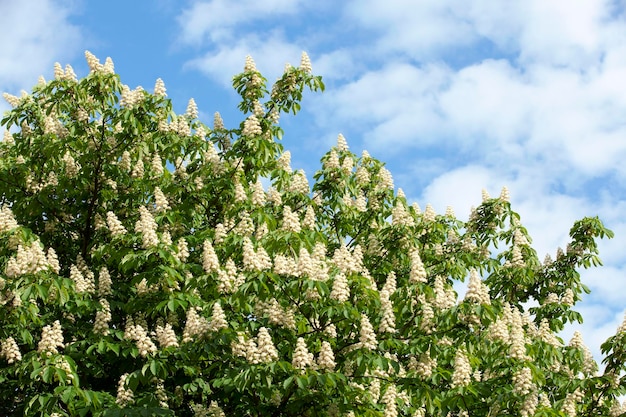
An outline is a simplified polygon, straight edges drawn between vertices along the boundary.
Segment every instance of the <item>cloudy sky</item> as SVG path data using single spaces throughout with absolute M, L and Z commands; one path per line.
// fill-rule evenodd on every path
M 283 117 L 284 144 L 293 154 L 293 167 L 302 168 L 310 175 L 319 167 L 318 160 L 335 141 L 338 133 L 343 133 L 354 153 L 365 149 L 388 164 L 398 186 L 423 208 L 429 202 L 441 214 L 450 204 L 461 219 L 467 219 L 471 207 L 480 204 L 482 188 L 496 196 L 505 184 L 541 258 L 567 243 L 567 232 L 577 218 L 597 215 L 617 234 L 613 240 L 600 242 L 605 267 L 582 273 L 592 292 L 579 307 L 587 322 L 567 330 L 565 338 L 578 328 L 597 357 L 600 345 L 621 323 L 626 306 L 626 151 L 626 23 L 625 0 L 513 0 L 499 3 L 489 0 L 343 0 L 238 0 L 164 0 L 140 1 L 32 0 L 20 1 L 0 0 L 0 90 L 16 94 L 33 86 L 40 74 L 52 79 L 53 62 L 71 63 L 80 77 L 88 72 L 82 56 L 86 48 L 102 59 L 111 55 L 124 83 L 151 89 L 157 77 L 162 77 L 178 111 L 183 112 L 190 97 L 198 102 L 203 120 L 210 124 L 214 111 L 221 111 L 227 125 L 236 126 L 241 119 L 236 110 L 237 97 L 230 87 L 232 76 L 241 71 L 248 53 L 271 82 L 278 77 L 287 61 L 297 66 L 302 50 L 309 52 L 315 73 L 323 76 L 328 90 L 305 96 L 302 113 L 295 118 Z M 2 102 L 0 112 L 9 108 Z

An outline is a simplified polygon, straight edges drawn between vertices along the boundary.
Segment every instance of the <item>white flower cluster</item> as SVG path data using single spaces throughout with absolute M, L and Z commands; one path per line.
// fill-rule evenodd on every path
M 397 417 L 398 413 L 396 401 L 397 397 L 397 389 L 394 384 L 390 384 L 387 388 L 385 392 L 382 397 L 382 402 L 385 406 L 383 417 Z
M 46 253 L 46 261 L 47 259 L 48 266 L 51 270 L 57 274 L 59 274 L 60 270 L 60 266 L 59 262 L 58 257 L 55 250 L 51 247 L 49 247 Z
M 63 370 L 66 374 L 66 378 L 64 382 L 67 384 L 71 384 L 75 377 L 73 370 L 72 371 L 71 366 L 64 356 L 60 356 L 55 358 L 54 362 L 54 366 L 59 369 Z M 54 379 L 58 380 L 58 374 Z
M 516 228 L 514 232 L 513 239 L 514 244 L 520 246 L 529 246 L 530 244 L 529 240 L 528 239 L 521 230 L 520 228 Z
M 120 169 L 124 171 L 129 171 L 131 166 L 131 157 L 129 152 L 125 150 L 117 163 L 117 164 Z M 142 164 L 142 168 L 143 170 L 143 166 Z
M 506 262 L 505 261 L 505 266 L 514 267 L 523 267 L 525 266 L 525 262 L 521 250 L 520 246 L 517 244 L 513 244 L 512 248 L 511 249 L 511 259 Z
M 93 293 L 95 290 L 95 282 L 93 274 L 85 268 L 82 272 L 80 266 L 72 265 L 70 268 L 70 278 L 75 284 L 75 288 L 78 293 Z
M 561 341 L 557 337 L 550 328 L 548 320 L 544 318 L 541 321 L 539 326 L 537 330 L 536 336 L 538 339 L 555 347 L 558 347 L 562 345 Z
M 57 135 L 59 137 L 65 137 L 68 133 L 68 129 L 64 125 L 58 118 L 54 112 L 53 112 L 44 119 L 44 133 L 47 134 Z
M 570 417 L 576 417 L 577 414 L 576 409 L 576 404 L 580 402 L 584 398 L 584 394 L 577 388 L 575 391 L 567 394 L 562 406 L 561 411 Z
M 198 116 L 198 108 L 194 99 L 190 98 L 187 106 L 185 116 L 190 120 L 196 119 Z
M 509 323 L 510 329 L 510 346 L 509 350 L 511 357 L 522 360 L 527 359 L 526 350 L 526 338 L 523 327 L 523 320 L 520 311 L 516 308 L 511 308 L 511 315 Z
M 312 353 L 310 353 L 303 338 L 299 337 L 296 343 L 296 347 L 294 351 L 292 361 L 292 365 L 294 368 L 303 370 L 310 366 L 314 364 L 314 357 Z
M 292 176 L 288 189 L 289 192 L 297 193 L 307 195 L 310 193 L 310 189 L 308 181 L 305 174 L 304 170 L 300 169 Z
M 234 181 L 233 179 L 235 189 L 234 192 L 234 198 L 235 202 L 245 202 L 247 199 L 246 191 L 238 178 L 234 178 Z
M 186 262 L 190 254 L 188 244 L 186 239 L 181 237 L 177 242 L 177 252 L 173 255 L 182 262 Z
M 106 221 L 107 227 L 112 236 L 119 236 L 123 235 L 127 233 L 126 229 L 118 219 L 116 215 L 112 211 L 108 211 L 106 215 Z
M 3 340 L 0 344 L 0 356 L 6 359 L 9 365 L 14 363 L 21 360 L 22 358 L 19 348 L 13 337 L 9 337 Z
M 158 324 L 155 329 L 155 335 L 160 347 L 164 349 L 170 347 L 179 347 L 177 337 L 170 323 L 167 323 L 163 326 Z
M 11 94 L 5 92 L 4 94 L 3 92 L 3 97 L 12 107 L 16 107 L 20 105 L 21 101 L 22 100 L 18 97 Z
M 257 178 L 257 180 L 253 187 L 253 193 L 252 191 L 251 201 L 253 205 L 259 207 L 264 205 L 266 201 L 266 195 L 260 178 Z
M 147 332 L 141 324 L 137 324 L 127 323 L 125 330 L 125 338 L 135 341 L 140 355 L 143 357 L 153 354 L 157 352 L 157 347 L 152 341 Z
M 406 207 L 404 203 L 398 200 L 392 210 L 392 225 L 397 226 L 405 226 L 409 227 L 414 226 L 415 222 L 413 217 Z
M 301 227 L 299 218 L 297 212 L 293 212 L 289 206 L 285 205 L 283 209 L 283 216 L 282 229 L 289 232 L 298 233 L 301 231 Z
M 138 159 L 134 165 L 132 170 L 131 173 L 131 177 L 136 178 L 141 178 L 144 176 L 145 172 L 144 163 L 142 159 Z
M 298 262 L 295 258 L 281 254 L 276 254 L 274 260 L 274 266 L 273 271 L 277 274 L 286 275 L 299 276 L 298 266 Z
M 329 277 L 325 254 L 326 254 L 326 247 L 322 244 L 317 244 L 314 248 L 313 253 L 309 253 L 304 247 L 301 247 L 299 253 L 295 266 L 295 276 L 303 277 L 307 277 L 312 280 L 317 281 L 326 281 Z M 292 268 L 294 263 L 289 259 L 287 267 Z
M 154 95 L 158 96 L 159 97 L 165 97 L 167 96 L 166 92 L 166 88 L 164 82 L 161 78 L 158 78 L 155 83 L 154 90 Z
M 579 331 L 575 331 L 572 338 L 569 343 L 569 346 L 578 349 L 582 350 L 584 358 L 583 367 L 583 373 L 590 375 L 597 372 L 598 366 L 593 357 L 590 350 L 585 344 Z
M 8 260 L 5 269 L 5 275 L 8 277 L 16 277 L 25 274 L 35 274 L 39 272 L 44 271 L 51 267 L 54 271 L 57 267 L 58 261 L 56 258 L 56 253 L 52 252 L 49 261 L 38 239 L 32 242 L 29 246 L 18 245 L 16 255 Z M 52 266 L 50 263 L 52 261 Z
M 233 355 L 245 357 L 247 361 L 253 364 L 264 363 L 269 363 L 278 360 L 278 352 L 275 347 L 266 327 L 261 327 L 259 330 L 256 338 L 252 338 L 246 339 L 243 333 L 238 334 L 238 340 L 232 344 Z
M 573 306 L 575 302 L 575 298 L 574 293 L 571 288 L 567 288 L 569 289 L 566 289 L 560 300 L 560 303 L 564 305 L 569 307 Z
M 161 379 L 157 379 L 153 380 L 155 383 L 155 396 L 159 401 L 159 406 L 162 408 L 169 408 L 167 393 L 164 386 L 164 381 Z
M 337 137 L 337 141 L 335 147 L 335 149 L 341 152 L 347 152 L 349 148 L 346 140 L 343 134 L 339 133 Z
M 110 277 L 110 274 L 106 266 L 104 266 L 99 270 L 98 291 L 98 296 L 103 297 L 110 295 L 111 291 L 112 281 Z
M 626 402 L 625 402 L 621 404 L 618 400 L 614 400 L 610 408 L 609 413 L 609 417 L 618 417 L 624 413 L 626 413 Z
M 340 163 L 339 158 L 335 149 L 334 148 L 329 152 L 328 157 L 325 157 L 322 162 L 322 167 L 326 170 L 330 170 L 339 169 L 340 165 Z
M 226 417 L 225 413 L 216 401 L 211 401 L 207 410 L 207 412 L 206 417 Z
M 48 356 L 59 353 L 58 348 L 64 348 L 62 328 L 58 319 L 51 325 L 47 325 L 43 327 L 41 339 L 38 344 L 38 352 L 44 354 Z
M 244 283 L 246 278 L 244 274 L 238 272 L 237 266 L 235 264 L 233 260 L 229 258 L 226 262 L 224 269 L 219 269 L 217 279 L 218 284 L 217 289 L 221 294 L 229 293 L 233 293 L 240 286 Z
M 206 318 L 199 315 L 197 311 L 201 311 L 201 307 L 196 307 L 188 309 L 186 316 L 186 321 L 185 326 L 183 331 L 182 342 L 185 343 L 191 342 L 195 336 L 202 337 L 207 334 L 210 330 L 210 326 L 209 322 Z
M 626 314 L 625 312 L 624 318 L 622 322 L 618 328 L 616 332 L 617 335 L 619 335 L 623 333 L 626 333 Z
M 378 344 L 374 330 L 371 324 L 369 319 L 365 313 L 362 313 L 361 316 L 360 325 L 359 342 L 356 347 L 361 348 L 368 350 L 373 350 L 377 348 Z
M 525 396 L 524 400 L 520 409 L 520 417 L 529 417 L 534 416 L 537 406 L 539 402 L 539 397 L 536 391 L 533 391 Z
M 362 272 L 360 273 L 367 273 L 362 262 L 362 253 L 359 245 L 355 246 L 352 254 L 344 242 L 333 254 L 332 261 L 335 266 L 342 272 L 346 274 Z
M 557 294 L 553 292 L 549 293 L 542 304 L 543 305 L 554 304 L 558 304 L 560 300 L 558 294 Z
M 394 183 L 392 175 L 385 167 L 381 167 L 377 175 L 378 180 L 377 189 L 379 190 L 394 189 Z
M 152 215 L 145 206 L 140 206 L 139 209 L 140 215 L 140 219 L 136 222 L 135 227 L 135 232 L 142 234 L 142 247 L 145 249 L 159 245 L 159 239 L 156 232 L 157 225 Z
M 436 213 L 434 209 L 430 203 L 428 204 L 427 204 L 422 216 L 424 221 L 427 222 L 434 222 L 436 219 Z
M 253 112 L 256 117 L 261 118 L 265 115 L 265 110 L 259 100 L 254 100 L 253 105 Z
M 471 381 L 471 377 L 472 371 L 470 363 L 466 353 L 463 349 L 459 349 L 456 353 L 454 363 L 454 367 L 451 384 L 451 388 L 467 386 Z
M 411 268 L 409 278 L 410 283 L 427 283 L 427 274 L 419 253 L 419 250 L 416 248 L 410 252 L 410 264 Z
M 389 289 L 384 288 L 380 291 L 380 295 L 382 318 L 379 327 L 379 333 L 395 333 L 396 329 L 395 324 L 395 316 L 393 308 L 393 304 L 390 298 L 390 293 Z
M 244 122 L 244 126 L 241 134 L 242 136 L 251 137 L 259 135 L 263 133 L 262 129 L 256 115 L 252 114 Z
M 247 271 L 260 271 L 272 269 L 272 261 L 270 257 L 262 246 L 259 246 L 256 252 L 249 237 L 244 237 L 243 244 L 243 269 Z
M 220 269 L 220 264 L 212 244 L 210 240 L 205 240 L 203 244 L 203 255 L 202 259 L 203 269 L 208 273 L 215 272 Z
M 222 130 L 224 129 L 224 125 L 223 120 L 219 112 L 215 112 L 214 115 L 213 126 L 213 130 L 218 131 Z
M 5 130 L 3 134 L 3 138 L 2 143 L 6 144 L 8 146 L 13 146 L 15 143 L 13 136 L 10 131 L 6 130 Z
M 483 282 L 480 278 L 476 270 L 472 269 L 470 273 L 468 288 L 465 296 L 465 300 L 478 303 L 483 304 L 489 305 L 491 302 L 487 286 Z
M 331 346 L 328 341 L 323 341 L 320 350 L 317 361 L 317 365 L 319 369 L 323 369 L 331 371 L 336 367 L 335 357 Z
M 434 320 L 435 316 L 433 308 L 431 304 L 426 302 L 422 302 L 421 307 L 421 316 L 420 329 L 429 334 L 435 331 L 436 325 Z
M 278 166 L 288 173 L 292 173 L 291 162 L 291 155 L 290 151 L 286 151 L 281 154 L 281 155 L 277 160 L 277 162 Z
M 104 298 L 99 300 L 101 306 L 101 310 L 97 310 L 93 328 L 94 333 L 105 335 L 109 334 L 109 322 L 112 318 L 110 305 L 108 301 Z
M 410 357 L 409 365 L 408 367 L 410 371 L 414 371 L 417 375 L 423 379 L 427 379 L 431 377 L 433 372 L 437 365 L 437 359 L 431 357 L 428 351 L 422 354 L 421 353 L 419 360 L 414 357 Z
M 98 58 L 89 51 L 85 51 L 86 60 L 91 72 L 95 73 L 98 72 L 102 72 L 106 74 L 114 74 L 114 65 L 112 59 L 109 57 L 106 58 L 104 66 L 101 64 Z
M 342 303 L 348 301 L 350 297 L 350 290 L 347 278 L 343 272 L 339 271 L 335 276 L 333 280 L 332 289 L 330 294 L 330 298 Z
M 128 378 L 129 374 L 126 373 L 121 376 L 119 380 L 118 385 L 116 400 L 116 404 L 123 408 L 130 405 L 134 402 L 134 395 L 132 390 L 126 386 L 126 381 Z
M 80 164 L 76 162 L 72 155 L 67 150 L 62 158 L 65 168 L 65 174 L 70 178 L 75 177 L 79 172 L 81 168 Z
M 139 104 L 145 99 L 144 90 L 141 86 L 136 87 L 134 90 L 130 90 L 129 85 L 123 85 L 120 100 L 120 107 L 125 108 L 131 109 Z
M 490 324 L 488 328 L 487 335 L 488 338 L 493 341 L 500 340 L 506 343 L 509 343 L 510 337 L 507 322 L 504 320 L 499 318 Z
M 209 323 L 208 330 L 214 332 L 228 327 L 228 323 L 224 312 L 219 301 L 218 301 L 213 304 L 212 310 L 212 314 L 211 319 Z
M 164 212 L 170 209 L 170 206 L 166 197 L 160 188 L 160 187 L 156 186 L 154 190 L 154 197 L 155 211 L 158 213 Z
M 342 170 L 344 174 L 348 175 L 353 172 L 352 171 L 354 167 L 354 162 L 353 158 L 349 155 L 348 155 L 343 158 L 343 160 L 341 166 L 341 170 Z
M 257 317 L 267 316 L 270 323 L 289 329 L 294 329 L 296 325 L 294 312 L 293 308 L 283 308 L 275 298 L 272 298 L 268 301 L 260 301 L 255 304 L 254 310 Z
M 308 206 L 304 217 L 302 221 L 302 228 L 306 230 L 315 230 L 316 226 L 316 215 L 313 206 Z
M 433 305 L 437 308 L 444 309 L 448 309 L 452 307 L 456 304 L 456 294 L 454 290 L 451 286 L 446 286 L 446 279 L 440 275 L 435 278 L 434 289 L 435 298 L 433 301 Z
M 307 73 L 311 73 L 312 72 L 312 68 L 310 59 L 307 53 L 303 51 L 301 55 L 300 69 Z
M 164 169 L 162 160 L 159 154 L 155 152 L 152 157 L 151 162 L 152 179 L 153 178 L 157 178 L 162 176 L 164 172 Z
M 512 378 L 513 386 L 513 392 L 519 395 L 526 395 L 532 392 L 535 387 L 532 381 L 532 376 L 530 368 L 524 366 L 523 368 L 515 372 Z

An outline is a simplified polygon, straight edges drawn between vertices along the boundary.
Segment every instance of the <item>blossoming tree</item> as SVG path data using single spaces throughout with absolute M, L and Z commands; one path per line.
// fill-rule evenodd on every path
M 603 345 L 602 373 L 577 332 L 568 344 L 557 336 L 567 323 L 583 320 L 573 308 L 586 290 L 576 270 L 598 264 L 596 239 L 612 235 L 597 218 L 585 218 L 573 224 L 567 249 L 540 263 L 518 215 L 511 208 L 506 188 L 497 199 L 486 194 L 467 222 L 457 219 L 451 209 L 439 215 L 429 206 L 410 205 L 384 165 L 364 151 L 360 156 L 351 152 L 343 136 L 323 158 L 312 188 L 303 170 L 291 170 L 289 153 L 280 144 L 279 114 L 299 111 L 304 89 L 323 90 L 322 78 L 314 76 L 306 53 L 299 68 L 290 66 L 269 90 L 250 57 L 234 82 L 246 120 L 228 129 L 216 112 L 212 129 L 200 122 L 193 99 L 184 114 L 174 113 L 162 80 L 157 80 L 153 93 L 123 85 L 108 58 L 104 64 L 87 51 L 90 74 L 79 80 L 70 66 L 55 65 L 55 80 L 39 82 L 30 94 L 4 96 L 13 107 L 2 119 L 5 130 L 0 152 L 0 414 L 38 416 L 136 416 L 159 415 L 202 416 L 618 416 L 626 411 L 616 398 L 625 393 L 626 322 Z M 466 294 L 456 294 L 453 283 L 468 280 Z

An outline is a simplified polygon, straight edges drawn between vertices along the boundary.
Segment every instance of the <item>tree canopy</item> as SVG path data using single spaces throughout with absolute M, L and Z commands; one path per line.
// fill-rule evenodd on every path
M 304 91 L 325 89 L 304 53 L 300 67 L 289 66 L 271 88 L 248 56 L 243 72 L 232 79 L 241 98 L 242 123 L 228 128 L 216 112 L 212 128 L 201 122 L 193 98 L 183 115 L 175 113 L 160 78 L 151 92 L 123 85 L 109 58 L 104 64 L 86 51 L 90 73 L 79 80 L 70 66 L 55 65 L 54 80 L 41 79 L 29 94 L 3 96 L 14 107 L 1 119 L 5 129 L 0 153 L 0 414 L 38 416 L 423 416 L 619 416 L 626 411 L 616 398 L 626 393 L 626 321 L 603 345 L 602 372 L 577 332 L 569 343 L 557 336 L 567 323 L 583 321 L 574 306 L 588 290 L 581 282 L 579 269 L 600 265 L 596 239 L 613 236 L 597 217 L 580 219 L 570 229 L 571 242 L 552 259 L 539 260 L 518 214 L 512 209 L 506 187 L 496 199 L 485 194 L 466 222 L 456 218 L 451 208 L 439 215 L 431 208 L 409 203 L 382 162 L 365 152 L 353 154 L 342 135 L 322 159 L 312 187 L 305 172 L 291 168 L 290 155 L 281 144 L 280 114 L 299 112 Z M 467 293 L 458 295 L 453 284 L 467 280 Z

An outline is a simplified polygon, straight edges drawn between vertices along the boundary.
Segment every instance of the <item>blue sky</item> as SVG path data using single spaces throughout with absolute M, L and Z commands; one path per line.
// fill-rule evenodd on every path
M 221 111 L 227 125 L 236 126 L 242 118 L 236 111 L 237 97 L 230 85 L 232 76 L 242 70 L 246 54 L 251 55 L 270 82 L 278 77 L 287 61 L 297 66 L 302 50 L 309 52 L 315 73 L 323 76 L 327 86 L 326 93 L 306 95 L 301 115 L 281 118 L 285 131 L 284 146 L 293 153 L 292 165 L 312 175 L 320 158 L 342 132 L 355 153 L 364 149 L 387 163 L 398 187 L 423 207 L 429 202 L 441 214 L 449 204 L 463 220 L 480 201 L 482 188 L 496 196 L 504 184 L 510 188 L 512 202 L 533 237 L 540 258 L 566 244 L 569 227 L 580 217 L 598 215 L 617 237 L 600 245 L 605 267 L 583 272 L 583 280 L 594 291 L 578 306 L 587 322 L 567 330 L 565 337 L 578 328 L 597 357 L 600 345 L 621 323 L 626 308 L 626 90 L 626 2 L 615 0 L 513 0 L 501 3 L 490 0 L 343 0 L 262 0 L 175 0 L 131 1 L 42 0 L 0 1 L 0 90 L 16 94 L 33 86 L 41 73 L 50 80 L 54 62 L 70 63 L 81 77 L 88 71 L 82 54 L 88 49 L 102 60 L 111 55 L 123 82 L 133 88 L 139 85 L 151 90 L 157 77 L 163 79 L 177 110 L 183 112 L 190 97 L 197 101 L 203 120 L 210 125 L 214 111 Z M 0 111 L 9 109 L 3 102 Z

